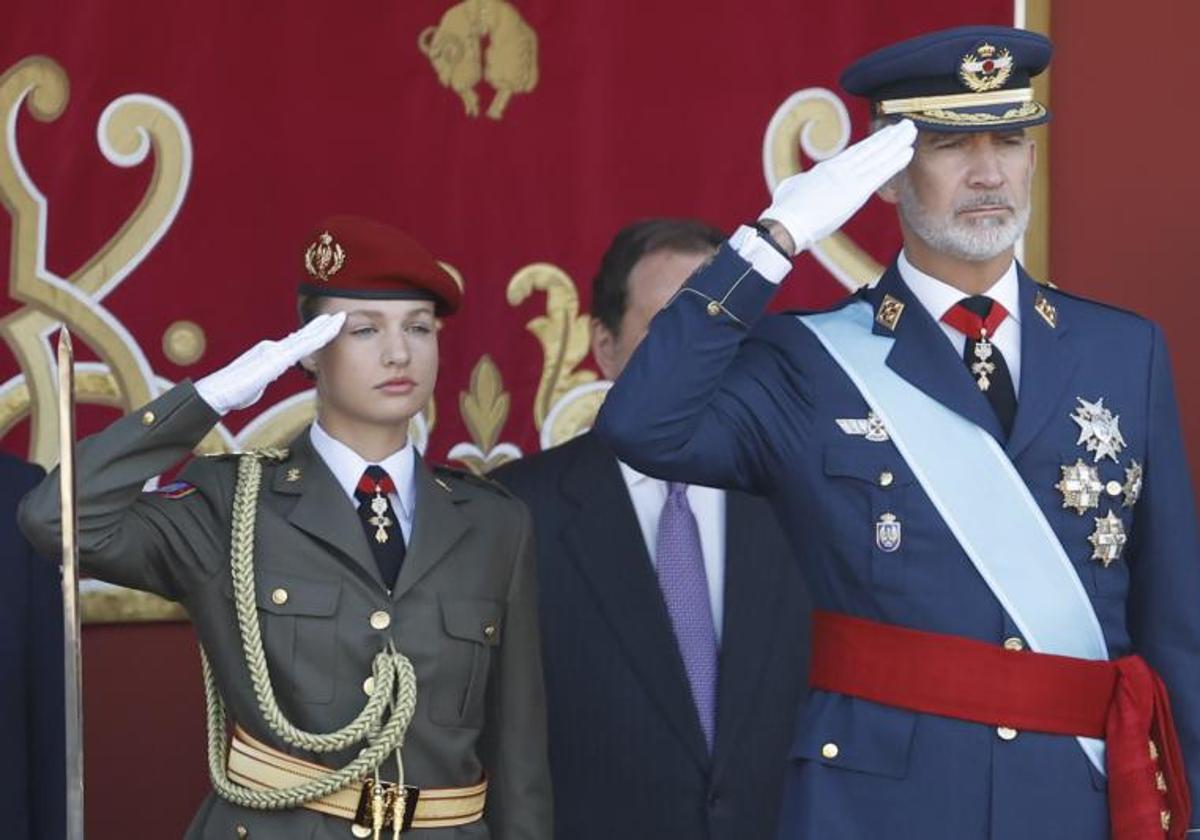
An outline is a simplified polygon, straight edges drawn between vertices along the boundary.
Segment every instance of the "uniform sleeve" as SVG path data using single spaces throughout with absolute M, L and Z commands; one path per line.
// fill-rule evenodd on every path
M 146 481 L 179 463 L 216 423 L 218 416 L 196 393 L 186 381 L 152 402 L 78 444 L 76 453 L 77 501 L 80 558 L 83 571 L 100 579 L 179 600 L 198 582 L 210 577 L 225 554 L 219 509 L 227 507 L 209 464 L 192 463 L 183 475 L 195 488 L 177 497 L 141 492 Z M 38 551 L 48 556 L 61 554 L 61 517 L 57 467 L 23 499 L 18 513 L 20 527 Z
M 546 712 L 537 611 L 535 549 L 530 516 L 526 507 L 518 502 L 521 523 L 516 561 L 508 595 L 502 641 L 488 685 L 487 716 L 480 746 L 481 758 L 490 779 L 485 818 L 494 840 L 550 840 L 553 831 L 552 798 L 546 732 Z
M 1135 649 L 1161 675 L 1167 687 L 1187 769 L 1192 803 L 1200 803 L 1200 596 L 1200 539 L 1197 534 L 1197 513 L 1183 441 L 1167 351 L 1161 332 L 1155 327 L 1150 375 L 1148 415 L 1148 441 L 1142 494 L 1135 511 L 1134 551 L 1130 561 L 1131 585 L 1128 620 Z M 1193 808 L 1192 827 L 1200 826 L 1200 817 Z
M 709 264 L 696 273 L 651 324 L 651 328 L 605 399 L 594 430 L 614 449 L 619 458 L 641 472 L 671 480 L 763 492 L 768 490 L 778 442 L 768 430 L 781 428 L 788 396 L 769 342 L 747 340 L 750 327 L 758 321 L 777 288 L 727 243 Z

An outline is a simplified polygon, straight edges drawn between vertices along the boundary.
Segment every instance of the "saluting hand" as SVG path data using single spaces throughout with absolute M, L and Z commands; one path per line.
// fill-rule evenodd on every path
M 265 340 L 258 343 L 226 366 L 200 380 L 195 387 L 201 398 L 220 414 L 250 406 L 261 397 L 267 386 L 300 360 L 329 343 L 338 335 L 346 317 L 346 312 L 321 314 L 296 331 L 279 340 Z
M 913 155 L 917 130 L 912 121 L 907 119 L 882 129 L 809 170 L 789 177 L 780 182 L 774 191 L 771 205 L 760 217 L 764 224 L 775 221 L 791 236 L 792 244 L 782 240 L 779 244 L 794 254 L 811 247 L 814 243 L 836 231 L 885 183 L 908 164 Z M 772 234 L 778 239 L 783 239 L 773 229 Z

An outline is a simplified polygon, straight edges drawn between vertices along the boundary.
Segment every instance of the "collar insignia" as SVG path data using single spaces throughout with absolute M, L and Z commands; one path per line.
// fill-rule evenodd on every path
M 887 293 L 878 307 L 875 319 L 877 323 L 889 330 L 894 331 L 899 322 L 905 307 L 905 303 Z
M 1040 291 L 1036 293 L 1034 305 L 1035 310 L 1039 316 L 1043 319 L 1050 328 L 1054 329 L 1057 325 L 1057 309 Z

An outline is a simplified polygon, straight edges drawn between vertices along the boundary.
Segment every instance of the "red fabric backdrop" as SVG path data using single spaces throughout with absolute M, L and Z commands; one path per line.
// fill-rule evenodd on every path
M 514 94 L 501 118 L 470 117 L 457 93 L 442 85 L 417 39 L 452 7 L 451 0 L 366 0 L 337 4 L 268 4 L 221 0 L 198 4 L 167 4 L 138 0 L 21 0 L 6 6 L 0 43 L 0 72 L 37 53 L 57 60 L 70 82 L 70 98 L 60 118 L 41 123 L 21 109 L 14 136 L 30 178 L 47 197 L 46 269 L 65 278 L 90 259 L 134 213 L 152 177 L 154 155 L 132 169 L 113 166 L 98 150 L 95 127 L 105 106 L 125 93 L 146 93 L 174 105 L 191 134 L 191 179 L 177 216 L 148 256 L 102 300 L 129 332 L 155 374 L 171 381 L 213 370 L 256 340 L 291 330 L 301 254 L 311 224 L 330 212 L 355 212 L 388 220 L 410 231 L 463 273 L 467 290 L 465 309 L 445 328 L 437 419 L 427 452 L 437 461 L 472 436 L 459 411 L 459 399 L 483 353 L 494 359 L 512 408 L 497 438 L 528 452 L 539 448 L 532 408 L 543 368 L 542 347 L 524 326 L 547 309 L 540 294 L 513 308 L 505 296 L 510 277 L 531 262 L 553 262 L 575 280 L 586 313 L 590 275 L 615 229 L 639 216 L 669 214 L 698 216 L 730 229 L 762 208 L 769 197 L 763 174 L 763 138 L 771 115 L 802 86 L 836 88 L 837 73 L 854 57 L 894 39 L 947 25 L 1012 22 L 1012 0 L 928 0 L 920 4 L 767 0 L 752 5 L 687 3 L 677 0 L 583 4 L 517 0 L 514 7 L 538 38 L 538 81 L 533 91 Z M 205 789 L 201 687 L 190 632 L 182 625 L 90 627 L 86 638 L 90 837 L 178 836 Z M 900 241 L 890 211 L 876 204 L 850 223 L 848 234 L 880 262 L 888 259 Z M 839 296 L 842 288 L 810 257 L 803 257 L 785 304 L 822 304 Z M 169 325 L 182 319 L 197 323 L 207 339 L 207 351 L 189 365 L 170 360 L 161 343 Z M 234 434 L 261 410 L 308 386 L 290 373 L 253 410 L 227 419 Z M 30 424 L 21 420 L 8 429 L 0 446 L 28 456 Z M 115 408 L 86 408 L 81 423 L 84 433 L 115 417 Z M 457 15 L 485 5 L 499 22 L 513 9 L 497 0 L 466 0 Z M 16 355 L 0 350 L 0 383 L 22 374 Z M 489 39 L 497 51 L 513 50 L 512 20 Z M 848 101 L 856 138 L 865 128 L 865 108 Z M 23 304 L 6 298 L 0 314 L 12 316 Z M 486 112 L 492 93 L 485 81 L 477 86 Z M 0 259 L 9 252 L 8 237 L 0 236 Z

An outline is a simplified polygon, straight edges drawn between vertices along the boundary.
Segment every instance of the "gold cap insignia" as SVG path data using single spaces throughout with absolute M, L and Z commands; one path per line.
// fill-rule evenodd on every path
M 1056 308 L 1040 291 L 1036 295 L 1034 304 L 1035 310 L 1038 314 L 1052 329 L 1057 327 L 1057 313 Z
M 895 330 L 905 307 L 905 303 L 890 295 L 885 295 L 877 310 L 876 317 L 876 322 L 889 330 Z
M 1007 82 L 1011 75 L 1013 67 L 1013 60 L 1009 50 L 997 48 L 984 42 L 972 52 L 962 58 L 959 70 L 959 76 L 963 83 L 973 92 L 980 93 L 999 89 Z
M 313 243 L 307 249 L 304 256 L 305 269 L 312 277 L 326 282 L 343 267 L 346 255 L 341 245 L 326 231 L 321 233 Z

